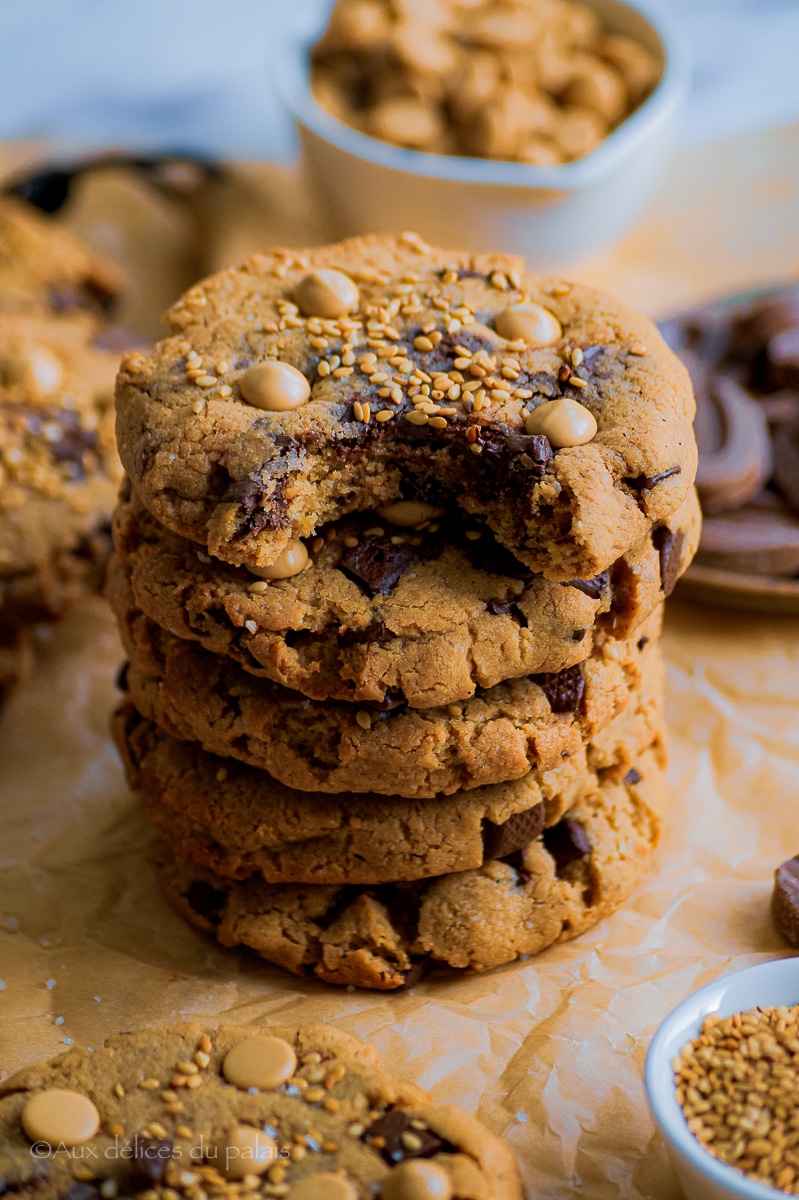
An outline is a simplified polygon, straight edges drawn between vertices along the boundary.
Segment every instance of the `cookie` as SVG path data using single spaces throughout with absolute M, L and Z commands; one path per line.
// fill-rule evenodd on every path
M 318 792 L 366 792 L 422 798 L 519 778 L 532 770 L 549 770 L 574 753 L 625 707 L 638 680 L 648 644 L 659 635 L 662 605 L 627 642 L 604 642 L 582 663 L 559 673 L 528 676 L 476 691 L 473 697 L 459 704 L 420 709 L 400 705 L 377 709 L 335 702 L 317 702 L 245 672 L 233 662 L 168 633 L 138 612 L 112 577 L 109 592 L 130 662 L 125 681 L 135 708 L 177 739 L 200 742 L 205 750 L 261 768 L 289 787 Z
M 246 670 L 316 699 L 383 704 L 388 697 L 418 708 L 455 702 L 504 680 L 537 672 L 558 672 L 589 657 L 596 633 L 625 640 L 662 600 L 691 561 L 699 539 L 700 515 L 693 490 L 681 507 L 601 576 L 564 585 L 534 575 L 501 547 L 487 526 L 456 511 L 406 529 L 371 514 L 352 516 L 319 531 L 307 568 L 289 579 L 257 580 L 246 570 L 212 560 L 198 546 L 163 529 L 132 494 L 122 500 L 114 517 L 115 569 L 125 574 L 137 607 L 160 626 L 217 654 L 228 656 Z
M 0 352 L 0 624 L 12 625 L 56 618 L 79 597 L 100 583 L 110 546 L 110 516 L 121 476 L 114 440 L 113 385 L 119 350 L 107 344 L 108 333 L 89 314 L 73 313 L 55 320 L 45 315 L 4 312 Z
M 575 803 L 597 791 L 599 774 L 625 776 L 642 750 L 657 744 L 661 755 L 662 719 L 661 662 L 651 655 L 642 691 L 604 732 L 603 742 L 585 747 L 553 770 L 447 797 L 413 801 L 375 795 L 318 795 L 285 788 L 262 771 L 204 752 L 198 744 L 175 740 L 139 715 L 129 702 L 122 705 L 115 716 L 114 731 L 131 788 L 144 793 L 150 820 L 180 856 L 235 880 L 260 874 L 269 883 L 366 884 L 415 880 L 478 867 L 487 859 L 506 856 L 524 848 L 542 829 L 556 824 Z
M 289 1200 L 364 1200 L 377 1196 L 390 1200 L 522 1200 L 518 1170 L 509 1149 L 480 1122 L 453 1105 L 435 1105 L 427 1092 L 412 1083 L 397 1082 L 386 1073 L 374 1048 L 326 1024 L 204 1026 L 196 1023 L 151 1028 L 113 1036 L 93 1052 L 76 1046 L 49 1063 L 24 1069 L 0 1085 L 0 1174 L 4 1189 L 25 1200 L 69 1200 L 163 1194 L 194 1200 L 198 1196 L 285 1197 Z
M 0 309 L 58 316 L 75 311 L 106 312 L 121 289 L 123 282 L 121 272 L 107 260 L 89 250 L 77 238 L 24 201 L 7 196 L 0 196 Z
M 389 990 L 409 986 L 430 963 L 482 972 L 574 937 L 616 909 L 633 892 L 647 870 L 658 835 L 659 814 L 667 795 L 664 777 L 653 752 L 643 752 L 627 780 L 603 779 L 594 795 L 580 800 L 560 822 L 543 832 L 523 850 L 505 859 L 488 860 L 479 868 L 416 883 L 387 885 L 371 889 L 306 885 L 270 885 L 257 878 L 238 883 L 176 857 L 168 840 L 157 840 L 151 855 L 154 871 L 170 902 L 195 926 L 214 935 L 225 946 L 245 946 L 297 975 L 314 975 L 332 984 Z
M 189 291 L 166 315 L 173 334 L 150 353 L 125 356 L 117 383 L 118 439 L 122 461 L 144 503 L 161 523 L 231 564 L 287 570 L 296 541 L 349 514 L 412 499 L 481 517 L 503 545 L 533 570 L 557 581 L 594 578 L 679 507 L 693 483 L 697 457 L 691 426 L 694 404 L 688 375 L 649 321 L 590 288 L 526 275 L 521 259 L 431 249 L 414 236 L 360 238 L 303 253 L 278 251 L 212 277 Z

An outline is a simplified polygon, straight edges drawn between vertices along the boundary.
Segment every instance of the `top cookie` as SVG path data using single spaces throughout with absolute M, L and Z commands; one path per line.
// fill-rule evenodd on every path
M 174 334 L 151 353 L 126 355 L 117 382 L 117 431 L 120 455 L 145 505 L 159 521 L 231 564 L 283 570 L 295 540 L 346 514 L 414 498 L 436 507 L 454 504 L 484 519 L 501 543 L 535 571 L 559 582 L 598 575 L 680 505 L 690 489 L 696 469 L 692 393 L 687 374 L 648 320 L 587 287 L 529 276 L 521 259 L 432 249 L 415 236 L 358 238 L 305 253 L 281 251 L 255 256 L 242 267 L 221 272 L 193 288 L 166 315 Z
M 0 1177 L 4 1188 L 23 1200 L 94 1200 L 141 1196 L 241 1198 L 282 1197 L 292 1200 L 521 1200 L 517 1167 L 508 1148 L 475 1119 L 453 1105 L 433 1106 L 428 1094 L 416 1085 L 393 1082 L 372 1047 L 328 1025 L 206 1027 L 193 1023 L 118 1034 L 92 1053 L 77 1046 L 50 1063 L 25 1069 L 0 1085 Z
M 0 197 L 0 309 L 55 314 L 80 310 L 98 311 L 107 308 L 122 287 L 122 273 L 110 262 L 97 256 L 69 232 L 25 202 L 8 197 Z

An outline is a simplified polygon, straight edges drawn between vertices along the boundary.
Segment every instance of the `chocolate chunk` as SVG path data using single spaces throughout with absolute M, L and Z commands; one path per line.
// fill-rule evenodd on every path
M 401 990 L 409 990 L 422 980 L 426 974 L 431 960 L 426 956 L 415 961 L 409 969 L 405 972 L 404 979 Z
M 486 610 L 492 615 L 500 615 L 507 614 L 513 606 L 513 601 L 507 600 L 491 599 L 486 602 Z
M 572 632 L 571 640 L 578 643 L 582 641 L 585 637 L 588 631 L 587 629 L 577 629 Z
M 218 912 L 222 907 L 226 898 L 224 892 L 214 888 L 207 881 L 193 880 L 186 893 L 186 899 L 193 910 L 199 914 L 206 915 Z
M 545 815 L 545 804 L 541 802 L 530 809 L 515 814 L 502 824 L 485 821 L 483 833 L 484 856 L 486 860 L 505 857 L 523 849 L 538 837 L 544 827 Z
M 661 586 L 664 594 L 667 598 L 672 592 L 678 580 L 680 572 L 681 555 L 684 538 L 683 531 L 672 532 L 667 526 L 660 526 L 653 531 L 652 536 L 653 545 L 659 551 L 659 559 Z
M 523 434 L 502 424 L 481 427 L 481 439 L 485 452 L 496 455 L 511 456 L 525 454 L 530 460 L 530 471 L 538 477 L 542 477 L 546 465 L 553 457 L 552 448 L 547 436 L 539 434 Z
M 533 577 L 533 573 L 508 550 L 499 543 L 491 532 L 484 529 L 481 537 L 471 540 L 464 536 L 459 539 L 459 544 L 467 553 L 474 567 L 492 574 L 528 581 Z
M 609 589 L 610 585 L 610 574 L 608 570 L 593 578 L 588 580 L 576 578 L 561 585 L 575 588 L 591 599 L 599 599 L 603 593 Z
M 532 878 L 532 874 L 526 869 L 524 862 L 524 848 L 510 855 L 505 856 L 503 861 L 516 872 L 518 884 L 523 887 L 527 885 Z
M 408 1114 L 400 1110 L 392 1110 L 373 1122 L 365 1131 L 361 1138 L 368 1144 L 374 1139 L 380 1139 L 382 1144 L 375 1147 L 388 1165 L 394 1165 L 409 1159 L 429 1158 L 448 1148 L 448 1144 L 428 1129 L 418 1129 L 414 1127 Z M 408 1147 L 403 1141 L 402 1134 L 412 1134 L 419 1146 Z
M 137 1135 L 134 1139 L 133 1150 L 133 1170 L 136 1178 L 146 1184 L 154 1184 L 163 1182 L 168 1162 L 173 1157 L 174 1145 L 173 1139 L 161 1139 L 142 1137 Z
M 585 691 L 585 683 L 582 663 L 558 672 L 533 675 L 531 679 L 542 688 L 550 704 L 552 711 L 556 713 L 577 712 Z
M 127 693 L 129 689 L 128 684 L 128 675 L 130 668 L 130 662 L 126 661 L 120 666 L 115 679 L 115 686 L 120 692 Z
M 629 478 L 625 481 L 633 488 L 641 492 L 650 491 L 659 483 L 670 477 L 681 473 L 681 465 L 676 465 L 652 477 L 640 476 L 633 478 Z
M 623 778 L 623 781 L 628 784 L 633 785 L 639 782 L 642 778 L 639 772 L 632 767 Z
M 775 872 L 772 900 L 772 913 L 777 929 L 790 945 L 799 948 L 799 855 L 780 865 Z
M 390 592 L 416 556 L 416 549 L 407 542 L 397 545 L 393 544 L 390 537 L 371 537 L 359 542 L 357 546 L 347 549 L 338 566 L 347 573 L 364 583 L 374 595 L 378 593 L 384 595 Z
M 643 635 L 637 642 L 637 648 L 639 652 L 643 651 L 643 650 L 648 643 L 650 639 L 647 635 Z
M 382 643 L 392 639 L 393 635 L 389 633 L 384 622 L 380 621 L 373 621 L 364 629 L 360 630 L 346 629 L 338 638 L 339 644 L 345 646 L 378 643 Z
M 560 822 L 544 831 L 543 836 L 545 848 L 554 860 L 558 875 L 564 867 L 589 855 L 591 848 L 582 825 L 571 817 L 564 817 Z
M 246 515 L 250 515 L 263 501 L 265 493 L 264 484 L 260 481 L 247 477 L 231 482 L 223 497 L 223 503 L 238 504 L 243 510 Z

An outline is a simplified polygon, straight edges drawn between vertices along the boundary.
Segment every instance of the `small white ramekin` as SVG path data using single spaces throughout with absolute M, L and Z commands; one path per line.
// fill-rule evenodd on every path
M 522 254 L 534 270 L 558 267 L 614 242 L 634 224 L 649 202 L 665 168 L 688 83 L 687 57 L 681 32 L 655 0 L 635 0 L 634 5 L 615 0 L 586 0 L 598 13 L 607 29 L 639 39 L 663 63 L 660 81 L 647 100 L 589 155 L 569 164 L 546 166 L 431 154 L 405 149 L 368 137 L 337 120 L 314 100 L 309 84 L 307 43 L 276 65 L 279 87 L 297 123 L 305 167 L 323 197 L 332 236 L 416 231 L 433 244 L 467 249 Z
M 645 1086 L 648 1103 L 663 1136 L 673 1165 L 687 1200 L 779 1200 L 785 1193 L 764 1184 L 755 1182 L 736 1169 L 721 1162 L 705 1151 L 690 1131 L 675 1095 L 674 1075 L 671 1063 L 685 1044 L 698 1036 L 703 1021 L 710 1013 L 717 1013 L 721 1018 L 758 1007 L 792 1006 L 799 1003 L 799 956 L 792 956 L 766 962 L 731 973 L 698 990 L 677 1006 L 659 1027 L 649 1047 L 645 1067 Z

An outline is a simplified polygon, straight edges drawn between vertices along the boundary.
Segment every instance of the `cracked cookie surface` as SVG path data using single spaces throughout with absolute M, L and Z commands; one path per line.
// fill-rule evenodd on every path
M 299 975 L 314 975 L 331 984 L 389 990 L 411 985 L 427 964 L 484 971 L 574 937 L 614 911 L 635 890 L 645 874 L 658 838 L 660 816 L 668 795 L 657 751 L 644 751 L 623 780 L 609 774 L 591 796 L 580 800 L 561 820 L 508 860 L 489 860 L 479 868 L 411 884 L 390 884 L 372 889 L 307 885 L 271 885 L 257 878 L 238 883 L 176 857 L 168 841 L 156 841 L 151 853 L 152 866 L 169 900 L 193 925 L 215 936 L 224 945 L 249 947 L 269 961 Z
M 149 353 L 124 358 L 117 384 L 119 454 L 145 505 L 161 523 L 233 565 L 269 566 L 297 539 L 311 537 L 319 527 L 340 517 L 403 499 L 453 505 L 485 520 L 502 544 L 534 570 L 556 581 L 595 577 L 679 507 L 692 485 L 696 467 L 692 393 L 686 372 L 647 319 L 589 288 L 527 275 L 521 259 L 436 250 L 410 237 L 366 237 L 308 251 L 255 256 L 242 267 L 221 272 L 191 289 L 165 317 L 173 335 Z M 587 444 L 553 446 L 546 435 L 529 432 L 533 410 L 556 399 L 578 400 L 599 426 Z M 544 314 L 544 344 L 529 345 L 504 323 L 508 338 L 496 331 L 498 316 L 522 305 Z M 338 296 L 310 294 L 306 282 L 319 271 L 338 277 Z M 278 376 L 292 393 L 274 399 Z
M 509 1149 L 481 1123 L 454 1105 L 436 1105 L 423 1088 L 391 1078 L 373 1047 L 326 1024 L 213 1026 L 198 1023 L 161 1026 L 113 1036 L 93 1052 L 76 1046 L 50 1063 L 26 1068 L 0 1084 L 0 1175 L 5 1189 L 22 1200 L 97 1200 L 101 1197 L 165 1196 L 195 1198 L 199 1185 L 209 1197 L 328 1197 L 332 1200 L 368 1200 L 382 1194 L 389 1200 L 417 1200 L 428 1193 L 407 1191 L 407 1177 L 438 1182 L 430 1198 L 446 1195 L 453 1200 L 522 1200 L 518 1171 Z M 31 1143 L 40 1149 L 51 1152 L 31 1154 Z
M 300 574 L 281 580 L 259 580 L 247 571 L 210 558 L 199 546 L 160 527 L 132 493 L 122 499 L 114 518 L 115 564 L 130 585 L 137 607 L 164 629 L 236 661 L 245 670 L 315 698 L 383 704 L 389 698 L 420 708 L 459 701 L 508 678 L 568 668 L 590 656 L 596 634 L 626 640 L 671 590 L 696 551 L 701 521 L 693 489 L 680 508 L 598 578 L 561 584 L 534 575 L 503 549 L 485 524 L 456 511 L 406 530 L 370 513 L 344 519 L 326 528 L 309 544 L 310 562 Z
M 375 795 L 318 795 L 286 788 L 260 770 L 204 752 L 199 745 L 176 740 L 139 716 L 129 702 L 122 705 L 115 716 L 114 731 L 131 788 L 143 792 L 149 818 L 179 856 L 236 880 L 260 875 L 269 883 L 362 884 L 419 879 L 478 867 L 487 859 L 506 856 L 524 848 L 543 829 L 554 825 L 578 800 L 595 792 L 601 779 L 625 777 L 643 749 L 662 746 L 662 661 L 653 653 L 647 659 L 640 688 L 626 709 L 597 738 L 549 772 L 532 772 L 521 779 L 425 801 Z

